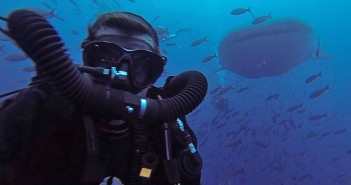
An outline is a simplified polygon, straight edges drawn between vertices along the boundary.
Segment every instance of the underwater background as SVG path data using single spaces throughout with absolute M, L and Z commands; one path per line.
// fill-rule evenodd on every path
M 202 177 L 202 185 L 224 185 L 245 184 L 249 185 L 334 184 L 346 185 L 351 183 L 351 77 L 350 73 L 351 63 L 351 20 L 351 1 L 303 0 L 182 0 L 49 0 L 12 0 L 1 2 L 0 16 L 6 17 L 13 10 L 28 7 L 35 7 L 46 11 L 55 10 L 48 19 L 57 30 L 67 47 L 74 63 L 82 64 L 80 43 L 87 35 L 87 25 L 93 22 L 98 14 L 115 10 L 121 10 L 134 12 L 144 17 L 159 31 L 161 39 L 160 47 L 163 53 L 168 59 L 164 74 L 155 85 L 162 86 L 168 75 L 176 75 L 184 71 L 193 69 L 201 71 L 207 76 L 209 84 L 208 94 L 202 104 L 188 116 L 188 122 L 198 137 L 198 146 L 204 162 Z M 252 24 L 255 17 L 270 15 L 273 17 L 268 19 L 263 24 L 276 20 L 291 18 L 305 22 L 313 28 L 321 44 L 322 52 L 330 57 L 325 60 L 311 59 L 280 76 L 255 79 L 249 79 L 229 71 L 222 71 L 210 76 L 220 66 L 219 57 L 214 56 L 210 61 L 203 62 L 204 58 L 218 54 L 218 47 L 224 37 L 235 30 L 257 26 Z M 0 33 L 0 94 L 26 87 L 35 73 L 32 69 L 33 63 L 28 59 L 20 59 L 20 50 Z M 237 16 L 231 13 L 234 9 L 250 7 L 252 14 L 246 12 Z M 329 89 L 316 98 L 309 97 L 316 91 L 324 89 L 329 85 Z M 229 90 L 219 95 L 214 90 L 220 88 Z M 195 46 L 190 45 L 195 41 L 203 39 L 207 40 Z M 306 83 L 307 78 L 318 75 L 312 82 Z M 0 26 L 6 28 L 5 22 L 1 21 Z

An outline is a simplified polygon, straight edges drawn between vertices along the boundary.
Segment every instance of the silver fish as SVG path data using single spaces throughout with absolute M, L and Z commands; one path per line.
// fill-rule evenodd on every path
M 320 58 L 322 54 L 321 43 L 319 38 L 318 43 L 317 49 L 315 55 L 316 58 Z
M 303 106 L 303 104 L 296 104 L 298 105 L 294 105 L 288 108 L 287 111 L 288 112 L 293 112 L 297 110 L 298 109 L 302 108 Z
M 69 0 L 74 6 L 78 7 L 78 4 L 73 0 Z
M 176 35 L 180 33 L 180 32 L 191 33 L 192 33 L 192 28 L 186 27 L 188 28 L 182 28 L 178 29 L 175 33 Z
M 75 35 L 78 35 L 79 33 L 79 32 L 75 30 L 72 30 L 69 32 Z
M 231 14 L 234 15 L 238 15 L 242 14 L 246 12 L 250 12 L 251 14 L 251 7 L 247 8 L 248 9 L 244 8 L 238 8 L 231 11 Z
M 177 44 L 174 42 L 168 42 L 167 41 L 166 46 L 173 46 Z
M 213 58 L 217 57 L 216 53 L 213 55 L 208 56 L 204 58 L 203 58 L 201 62 L 204 63 L 211 61 Z
M 326 113 L 324 114 L 320 114 L 312 115 L 309 117 L 309 121 L 313 121 L 320 120 L 320 119 L 328 117 L 328 114 Z
M 205 37 L 202 39 L 196 40 L 191 43 L 192 48 L 193 47 L 198 45 L 205 41 L 207 41 L 206 37 Z
M 226 93 L 232 89 L 234 89 L 233 85 L 230 86 L 225 88 L 223 88 L 219 91 L 218 95 L 222 95 Z
M 35 7 L 29 7 L 25 9 L 35 12 L 40 15 L 47 19 L 54 18 L 54 17 L 62 21 L 64 21 L 66 20 L 62 18 L 55 14 L 54 11 L 56 9 L 51 9 L 50 11 L 46 11 Z
M 266 16 L 262 16 L 258 17 L 255 19 L 254 20 L 252 23 L 252 24 L 256 25 L 266 21 L 268 18 L 272 18 L 271 13 L 270 13 Z
M 333 133 L 336 135 L 342 135 L 346 133 L 348 131 L 346 129 L 343 129 L 339 130 Z
M 325 86 L 325 88 L 314 91 L 310 96 L 310 99 L 313 99 L 318 97 L 322 95 L 327 91 L 331 89 L 331 87 L 329 83 L 326 88 Z
M 266 100 L 269 101 L 274 100 L 272 99 L 277 100 L 278 99 L 280 95 L 278 94 L 275 94 L 268 96 Z
M 169 30 L 168 32 L 168 28 L 165 28 L 161 26 L 157 26 L 155 29 L 155 31 L 158 32 L 156 33 L 160 35 L 163 34 L 168 34 Z
M 318 77 L 323 76 L 323 74 L 321 71 L 320 73 L 313 75 L 312 75 L 308 78 L 306 79 L 305 83 L 310 83 L 316 80 Z
M 42 1 L 42 4 L 49 9 L 54 9 L 52 7 L 45 2 Z
M 238 117 L 238 121 L 236 122 L 240 123 L 250 116 L 250 114 L 248 111 L 247 113 L 239 118 Z
M 236 91 L 237 93 L 241 93 L 249 89 L 249 86 L 246 87 L 242 88 L 241 88 Z
M 51 9 L 50 11 L 46 11 L 39 8 L 33 7 L 29 7 L 25 9 L 35 12 L 40 15 L 47 19 L 55 17 L 54 10 L 56 9 Z
M 22 53 L 16 53 L 14 54 L 10 54 L 4 57 L 3 60 L 9 62 L 13 62 L 20 61 L 28 59 L 28 56 L 26 54 Z

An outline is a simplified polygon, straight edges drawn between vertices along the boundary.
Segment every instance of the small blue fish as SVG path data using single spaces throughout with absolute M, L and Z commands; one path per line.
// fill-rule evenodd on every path
M 205 37 L 202 39 L 196 40 L 191 43 L 192 48 L 193 47 L 198 45 L 205 41 L 207 41 L 206 37 Z
M 323 74 L 321 71 L 320 73 L 313 75 L 306 79 L 305 83 L 310 83 L 316 80 L 318 77 L 323 76 Z
M 303 107 L 303 104 L 296 104 L 298 105 L 294 105 L 288 108 L 287 111 L 288 112 L 293 112 Z
M 312 115 L 309 117 L 309 121 L 313 121 L 320 120 L 320 119 L 328 117 L 328 114 L 326 113 L 324 114 L 320 114 Z
M 217 94 L 219 95 L 223 95 L 232 89 L 234 89 L 233 85 L 230 86 L 225 88 L 220 89 L 219 93 Z
M 69 32 L 75 35 L 78 35 L 79 33 L 79 32 L 75 30 L 72 30 Z
M 346 129 L 343 129 L 339 130 L 333 133 L 336 135 L 342 135 L 346 133 L 348 131 Z
M 69 0 L 74 6 L 78 7 L 78 4 L 73 0 Z
M 251 7 L 250 7 L 246 9 L 244 8 L 238 8 L 231 11 L 232 16 L 233 15 L 237 15 L 244 14 L 246 12 L 248 12 L 252 14 L 251 11 Z
M 155 29 L 155 31 L 156 31 L 158 35 L 167 34 L 169 33 L 168 28 L 165 28 L 161 26 L 157 26 Z
M 315 55 L 316 58 L 320 58 L 322 54 L 321 43 L 319 38 L 318 43 L 318 45 Z
M 24 53 L 17 53 L 13 54 L 10 54 L 4 57 L 3 60 L 9 62 L 13 62 L 20 61 L 28 59 L 28 56 Z
M 270 145 L 268 144 L 264 144 L 263 142 L 259 141 L 255 141 L 254 144 L 260 148 L 261 148 L 268 149 L 266 148 Z
M 280 95 L 278 94 L 274 94 L 269 96 L 268 96 L 266 100 L 266 101 L 270 101 L 274 99 L 275 100 L 277 100 L 278 99 Z
M 188 28 L 182 28 L 178 29 L 175 33 L 177 36 L 180 32 L 191 33 L 192 33 L 192 28 L 186 27 Z
M 216 53 L 213 55 L 208 56 L 204 58 L 203 58 L 201 62 L 204 63 L 211 61 L 213 58 L 217 57 Z
M 252 24 L 256 25 L 266 21 L 268 18 L 272 18 L 271 13 L 270 13 L 266 16 L 262 16 L 258 17 L 255 19 L 254 20 L 252 23 Z
M 241 93 L 249 89 L 249 86 L 246 87 L 242 88 L 241 88 L 236 91 L 237 93 Z
M 165 44 L 167 45 L 165 46 L 173 46 L 177 44 L 174 42 L 169 42 Z
M 25 8 L 31 11 L 35 12 L 40 15 L 47 19 L 53 18 L 54 17 L 62 21 L 64 21 L 66 20 L 60 17 L 56 14 L 54 12 L 55 9 L 51 9 L 50 11 L 46 11 L 35 7 L 27 7 L 29 8 Z
M 54 9 L 52 7 L 45 2 L 42 2 L 42 3 L 45 7 L 49 9 Z
M 329 85 L 328 83 L 327 87 L 314 91 L 310 96 L 310 99 L 313 99 L 318 97 L 322 95 L 327 91 L 331 89 L 330 83 Z

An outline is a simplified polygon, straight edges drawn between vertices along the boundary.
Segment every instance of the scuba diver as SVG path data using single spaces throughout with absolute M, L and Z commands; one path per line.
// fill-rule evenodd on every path
M 73 65 L 55 31 L 46 20 L 30 10 L 21 9 L 11 13 L 8 18 L 1 17 L 8 25 L 8 30 L 0 29 L 17 42 L 18 46 L 35 62 L 37 75 L 33 77 L 30 85 L 2 103 L 0 110 L 0 184 L 5 185 L 9 184 L 44 185 L 86 184 L 163 185 L 173 184 L 188 185 L 200 185 L 203 162 L 197 148 L 197 138 L 187 122 L 185 115 L 195 109 L 202 101 L 207 91 L 207 81 L 201 72 L 188 71 L 176 76 L 168 77 L 163 87 L 156 87 L 152 85 L 160 76 L 166 63 L 166 58 L 160 54 L 158 37 L 152 26 L 140 16 L 133 13 L 119 11 L 100 15 L 94 23 L 88 27 L 88 37 L 81 43 L 84 66 Z

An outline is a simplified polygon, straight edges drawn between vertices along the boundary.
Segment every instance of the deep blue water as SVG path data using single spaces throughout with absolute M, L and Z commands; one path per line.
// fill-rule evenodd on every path
M 75 0 L 77 7 L 68 0 L 56 0 L 57 5 L 51 0 L 35 0 L 30 1 L 14 0 L 3 2 L 0 11 L 0 16 L 7 16 L 12 10 L 27 7 L 36 7 L 49 11 L 48 7 L 44 6 L 43 2 L 55 9 L 55 13 L 66 21 L 55 18 L 49 19 L 62 37 L 75 63 L 81 64 L 80 42 L 87 36 L 86 26 L 95 20 L 97 14 L 118 9 L 134 12 L 143 16 L 155 26 L 167 28 L 171 34 L 182 28 L 191 28 L 191 33 L 182 32 L 175 38 L 161 43 L 161 47 L 169 52 L 163 54 L 169 58 L 166 69 L 171 76 L 190 69 L 202 71 L 209 79 L 209 92 L 219 85 L 226 87 L 233 85 L 234 89 L 223 95 L 230 102 L 227 111 L 215 109 L 211 101 L 213 96 L 209 93 L 199 108 L 200 113 L 188 115 L 189 124 L 198 136 L 199 148 L 204 161 L 202 180 L 204 185 L 223 185 L 246 184 L 250 185 L 331 184 L 351 184 L 351 107 L 351 78 L 350 73 L 351 51 L 351 27 L 350 16 L 351 2 L 347 1 L 301 0 L 239 0 L 235 1 L 223 0 L 170 0 L 166 1 L 146 0 L 138 0 L 134 3 L 127 0 L 99 0 L 99 6 L 90 0 Z M 317 36 L 321 41 L 323 52 L 333 57 L 328 60 L 309 60 L 281 76 L 256 79 L 248 79 L 229 71 L 221 72 L 210 78 L 210 74 L 220 66 L 217 56 L 213 61 L 205 63 L 200 62 L 204 57 L 218 53 L 218 45 L 226 35 L 234 30 L 252 26 L 253 16 L 247 13 L 233 16 L 229 13 L 235 8 L 249 8 L 257 16 L 272 14 L 273 19 L 267 21 L 291 18 L 299 19 L 309 24 L 315 31 Z M 4 56 L 21 51 L 8 41 L 0 41 L 3 50 L 0 54 L 0 93 L 26 87 L 34 73 L 20 71 L 25 67 L 33 65 L 30 60 L 11 62 L 4 61 Z M 331 89 L 316 99 L 309 98 L 314 91 L 325 87 L 330 83 Z M 307 78 L 322 71 L 324 75 L 308 85 L 304 82 Z M 310 116 L 327 113 L 328 117 L 313 121 L 309 120 Z M 206 37 L 208 41 L 194 47 L 190 46 L 193 41 Z M 287 112 L 288 107 L 303 103 L 303 107 L 293 112 Z M 270 101 L 266 100 L 271 94 L 278 94 L 280 98 Z M 163 76 L 156 84 L 161 86 L 165 80 Z M 176 42 L 175 46 L 166 46 L 166 42 Z M 238 93 L 237 89 L 248 87 L 246 91 Z M 1 28 L 7 28 L 2 21 Z M 70 33 L 75 30 L 78 34 Z

